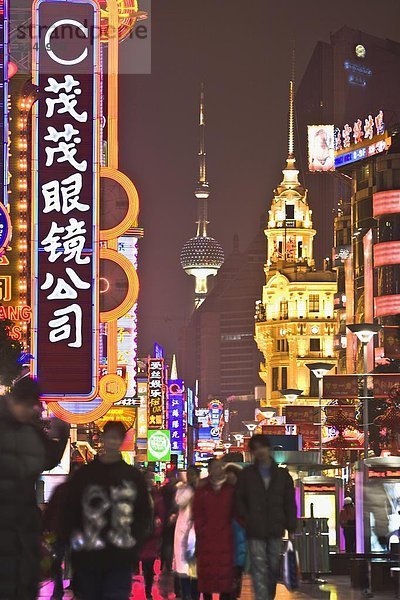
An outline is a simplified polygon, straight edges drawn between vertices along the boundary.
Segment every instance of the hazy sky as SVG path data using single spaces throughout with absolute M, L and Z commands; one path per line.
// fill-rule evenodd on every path
M 227 255 L 231 251 L 234 232 L 239 232 L 241 249 L 245 247 L 256 233 L 260 215 L 266 212 L 272 197 L 272 189 L 279 183 L 287 149 L 287 99 L 293 37 L 296 45 L 296 80 L 300 80 L 316 42 L 329 40 L 329 34 L 346 25 L 375 35 L 400 41 L 400 3 L 395 0 L 383 0 L 378 4 L 372 0 L 337 0 L 328 4 L 310 0 L 275 2 L 263 0 L 152 0 L 152 75 L 134 75 L 121 77 L 120 161 L 122 170 L 130 176 L 139 190 L 141 205 L 140 223 L 145 229 L 145 237 L 140 244 L 139 350 L 143 354 L 150 352 L 154 339 L 165 345 L 169 355 L 176 347 L 178 332 L 191 310 L 194 281 L 180 268 L 179 255 L 184 242 L 195 234 L 196 204 L 193 192 L 198 174 L 197 158 L 198 138 L 197 124 L 200 81 L 206 83 L 208 176 L 212 191 L 209 204 L 210 234 L 221 242 Z M 121 44 L 121 54 L 131 51 L 131 45 Z M 326 250 L 330 250 L 332 242 L 328 239 Z M 325 209 L 314 205 L 314 211 Z

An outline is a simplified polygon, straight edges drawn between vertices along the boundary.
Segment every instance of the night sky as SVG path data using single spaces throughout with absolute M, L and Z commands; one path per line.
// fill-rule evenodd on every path
M 121 76 L 120 137 L 120 165 L 138 187 L 141 203 L 140 224 L 145 230 L 145 237 L 140 244 L 139 351 L 142 356 L 150 353 L 154 339 L 166 346 L 168 355 L 175 351 L 179 330 L 190 314 L 195 281 L 180 268 L 179 255 L 184 242 L 195 234 L 196 204 L 193 192 L 198 174 L 197 154 L 198 144 L 197 118 L 200 81 L 206 84 L 208 177 L 212 191 L 209 202 L 210 234 L 222 243 L 226 256 L 231 251 L 233 234 L 239 233 L 241 250 L 245 248 L 257 231 L 260 215 L 266 212 L 272 197 L 272 190 L 281 180 L 281 172 L 287 152 L 287 101 L 293 39 L 296 47 L 296 79 L 299 83 L 317 40 L 329 41 L 329 34 L 345 25 L 375 35 L 399 41 L 400 3 L 393 0 L 382 0 L 378 5 L 372 0 L 337 0 L 328 4 L 310 0 L 275 2 L 263 0 L 152 0 L 152 75 Z M 321 240 L 317 235 L 316 244 L 325 244 L 323 252 L 331 253 L 332 240 Z M 129 43 L 120 46 L 122 56 L 133 49 Z M 314 204 L 314 212 L 325 209 Z

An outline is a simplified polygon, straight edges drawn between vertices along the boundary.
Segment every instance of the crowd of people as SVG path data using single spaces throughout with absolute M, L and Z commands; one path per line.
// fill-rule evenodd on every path
M 217 593 L 221 600 L 235 600 L 240 597 L 243 572 L 248 566 L 252 576 L 256 600 L 272 600 L 275 596 L 284 531 L 293 536 L 296 526 L 296 508 L 293 482 L 287 469 L 278 467 L 270 453 L 268 438 L 257 434 L 249 441 L 255 464 L 245 466 L 211 458 L 208 464 L 208 475 L 201 479 L 199 469 L 191 465 L 185 473 L 173 473 L 163 485 L 156 483 L 152 468 L 142 470 L 123 461 L 120 451 L 126 432 L 122 422 L 108 422 L 102 432 L 102 450 L 93 461 L 73 471 L 67 480 L 55 490 L 40 520 L 35 495 L 35 481 L 42 471 L 56 465 L 60 459 L 68 436 L 67 429 L 61 425 L 52 440 L 41 431 L 36 416 L 40 396 L 34 382 L 26 381 L 6 396 L 0 421 L 0 600 L 33 600 L 37 597 L 40 574 L 40 531 L 52 534 L 52 548 L 54 585 L 53 600 L 62 600 L 64 592 L 63 568 L 68 564 L 74 596 L 78 600 L 130 600 L 133 579 L 143 575 L 147 600 L 152 598 L 156 571 L 160 596 L 167 598 L 173 593 L 184 600 L 209 600 Z

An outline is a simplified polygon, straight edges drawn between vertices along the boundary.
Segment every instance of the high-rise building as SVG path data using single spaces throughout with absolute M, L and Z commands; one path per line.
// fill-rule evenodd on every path
M 196 236 L 186 242 L 181 253 L 181 264 L 186 273 L 195 277 L 195 308 L 199 307 L 207 296 L 208 291 L 208 277 L 215 276 L 223 263 L 224 257 L 221 245 L 213 238 L 208 235 L 207 228 L 209 223 L 208 218 L 208 201 L 210 193 L 210 187 L 207 179 L 205 137 L 205 102 L 204 85 L 202 84 L 200 97 L 199 128 L 200 145 L 199 152 L 199 179 L 194 193 L 198 201 L 198 215 Z
M 199 398 L 201 406 L 205 406 L 208 400 L 217 398 L 223 400 L 234 397 L 254 401 L 255 388 L 261 384 L 258 373 L 262 356 L 258 350 L 254 340 L 254 307 L 263 283 L 263 268 L 265 260 L 265 237 L 261 229 L 244 252 L 240 250 L 238 236 L 234 237 L 233 249 L 215 279 L 215 285 L 199 308 L 193 312 L 189 321 L 183 330 L 179 355 L 179 364 L 187 382 L 191 385 L 197 379 L 199 383 Z M 242 418 L 248 419 L 248 415 Z
M 262 299 L 257 303 L 255 337 L 258 346 L 264 357 L 260 375 L 266 385 L 266 402 L 268 406 L 280 408 L 288 403 L 279 390 L 291 388 L 303 391 L 302 403 L 315 404 L 318 400 L 318 382 L 306 365 L 323 360 L 335 366 L 336 362 L 333 345 L 335 325 L 334 320 L 334 296 L 336 292 L 336 275 L 331 271 L 317 271 L 314 266 L 313 243 L 316 231 L 313 227 L 312 212 L 308 203 L 307 191 L 300 182 L 294 151 L 294 101 L 293 82 L 290 83 L 288 155 L 283 173 L 283 180 L 275 190 L 265 232 L 267 239 L 267 259 L 265 269 L 266 282 L 263 288 Z
M 388 126 L 400 121 L 400 80 L 394 75 L 400 71 L 400 44 L 394 41 L 380 38 L 346 26 L 331 35 L 329 42 L 318 42 L 297 89 L 296 96 L 298 139 L 297 157 L 300 170 L 306 172 L 307 124 L 333 124 L 342 129 L 347 122 L 351 126 L 361 116 L 375 115 L 383 109 Z M 349 202 L 351 193 L 350 181 L 336 174 L 319 173 L 305 174 L 305 182 L 310 194 L 314 223 L 318 232 L 315 248 L 317 262 L 330 253 L 331 243 L 333 236 L 333 214 L 337 214 L 339 200 Z

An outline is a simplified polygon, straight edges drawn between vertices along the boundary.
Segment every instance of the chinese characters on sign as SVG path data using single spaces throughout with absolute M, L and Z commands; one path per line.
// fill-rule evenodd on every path
M 34 309 L 35 369 L 45 396 L 49 398 L 61 396 L 91 399 L 96 394 L 97 370 L 97 274 L 98 266 L 97 212 L 98 194 L 98 39 L 94 34 L 99 16 L 97 6 L 89 0 L 68 3 L 57 0 L 43 0 L 37 4 L 35 30 L 38 42 L 34 62 L 37 66 L 35 77 L 41 93 L 35 112 L 35 183 L 33 187 L 34 259 L 33 303 Z
M 163 424 L 164 406 L 164 397 L 165 393 L 164 388 L 164 359 L 160 358 L 149 358 L 148 363 L 148 423 L 149 429 L 162 428 Z
M 0 150 L 1 156 L 0 179 L 0 203 L 7 205 L 8 201 L 7 196 L 8 162 L 8 69 L 8 0 L 0 0 Z
M 357 119 L 352 126 L 349 123 L 345 124 L 343 130 L 336 128 L 334 138 L 335 141 L 334 146 L 335 151 L 339 151 L 347 148 L 354 144 L 358 144 L 365 140 L 372 140 L 373 136 L 382 135 L 385 133 L 384 113 L 381 109 L 378 114 L 374 117 L 370 115 L 362 121 L 361 119 Z
M 185 448 L 185 439 L 186 435 L 185 428 L 185 395 L 184 382 L 181 380 L 170 380 L 168 388 L 168 427 L 171 433 L 171 448 L 172 452 L 184 452 Z

